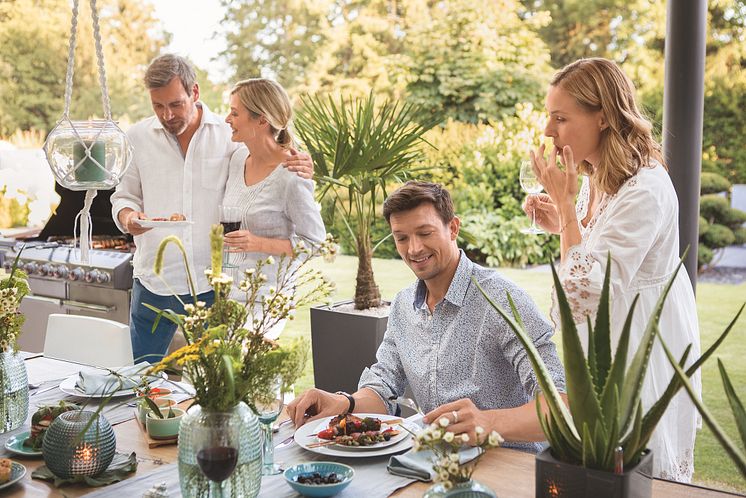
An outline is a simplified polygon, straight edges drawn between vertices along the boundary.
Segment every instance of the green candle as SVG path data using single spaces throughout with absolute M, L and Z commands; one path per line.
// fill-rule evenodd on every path
M 108 176 L 106 171 L 101 167 L 105 167 L 105 142 L 101 141 L 85 141 L 84 143 L 76 142 L 73 148 L 74 164 L 77 165 L 74 174 L 76 181 L 88 182 L 101 181 L 106 180 Z M 90 147 L 90 158 L 86 155 L 86 147 Z

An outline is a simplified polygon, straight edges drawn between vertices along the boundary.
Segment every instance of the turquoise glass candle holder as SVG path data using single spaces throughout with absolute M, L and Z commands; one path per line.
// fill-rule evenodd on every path
M 88 140 L 81 142 L 77 142 L 73 144 L 74 160 L 75 167 L 74 174 L 75 180 L 79 182 L 102 182 L 107 179 L 108 174 L 105 168 L 106 162 L 106 146 L 104 141 L 100 140 Z
M 42 449 L 42 454 L 45 462 L 50 471 L 58 477 L 66 479 L 82 476 L 97 476 L 106 470 L 113 459 L 116 447 L 116 441 L 114 432 L 109 422 L 102 416 L 90 411 L 73 410 L 63 413 L 54 420 L 45 434 Z M 95 418 L 86 431 L 86 426 L 92 418 Z

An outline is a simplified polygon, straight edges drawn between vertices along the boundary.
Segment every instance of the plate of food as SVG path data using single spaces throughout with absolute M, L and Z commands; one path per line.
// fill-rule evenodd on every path
M 31 438 L 31 431 L 26 431 L 10 437 L 5 443 L 5 448 L 10 452 L 20 456 L 26 456 L 30 457 L 37 456 L 41 456 L 42 454 L 41 448 L 35 449 L 33 440 Z
M 0 490 L 11 486 L 23 478 L 26 473 L 26 468 L 19 463 L 11 461 L 10 459 L 4 458 L 0 458 Z
M 156 217 L 144 219 L 138 219 L 134 221 L 144 228 L 154 228 L 177 227 L 181 227 L 193 224 L 193 222 L 186 219 L 184 215 L 179 213 L 175 213 L 168 217 Z
M 412 425 L 400 418 L 386 415 L 361 413 L 342 415 L 320 419 L 314 423 L 309 423 L 301 427 L 295 432 L 294 439 L 298 445 L 310 451 L 326 455 L 349 457 L 364 457 L 379 456 L 397 453 L 409 449 L 412 444 L 411 433 L 419 429 L 416 425 Z

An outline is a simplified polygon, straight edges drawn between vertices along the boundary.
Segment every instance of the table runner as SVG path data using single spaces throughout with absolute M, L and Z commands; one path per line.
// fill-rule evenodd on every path
M 389 474 L 386 468 L 390 456 L 367 458 L 339 458 L 310 452 L 294 444 L 275 452 L 275 461 L 285 468 L 297 463 L 315 460 L 334 461 L 347 464 L 355 468 L 355 476 L 352 482 L 343 492 L 336 496 L 340 498 L 384 498 L 400 488 L 412 483 L 412 479 Z M 182 496 L 179 485 L 177 464 L 170 464 L 146 475 L 140 476 L 136 475 L 124 481 L 97 491 L 86 496 L 101 498 L 139 497 L 153 486 L 163 482 L 167 484 L 169 496 L 173 498 Z M 296 498 L 299 494 L 286 485 L 283 474 L 262 477 L 262 486 L 259 494 L 259 498 Z M 287 423 L 276 436 L 275 445 L 292 434 L 294 428 Z

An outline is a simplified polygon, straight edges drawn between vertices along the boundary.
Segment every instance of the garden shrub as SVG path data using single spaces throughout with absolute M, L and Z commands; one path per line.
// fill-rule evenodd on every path
M 735 243 L 735 236 L 732 230 L 721 224 L 714 223 L 709 226 L 708 231 L 703 236 L 703 242 L 709 247 L 713 249 L 721 248 Z
M 700 197 L 700 215 L 704 217 L 710 222 L 722 219 L 726 216 L 730 207 L 728 199 L 718 194 L 707 194 Z
M 475 236 L 477 242 L 464 244 L 471 257 L 490 266 L 524 266 L 528 264 L 544 264 L 559 254 L 559 238 L 550 235 L 534 236 L 519 233 L 529 222 L 521 207 L 526 194 L 522 190 L 519 181 L 520 162 L 528 159 L 530 149 L 536 147 L 541 138 L 545 116 L 528 104 L 518 104 L 513 115 L 506 117 L 499 122 L 487 124 L 470 124 L 448 121 L 444 127 L 429 132 L 426 138 L 435 148 L 425 151 L 423 179 L 444 184 L 452 194 L 456 212 L 461 217 L 464 228 Z
M 716 173 L 708 172 L 702 172 L 700 179 L 700 190 L 701 194 L 713 194 L 728 191 L 730 188 L 730 182 L 724 177 Z

